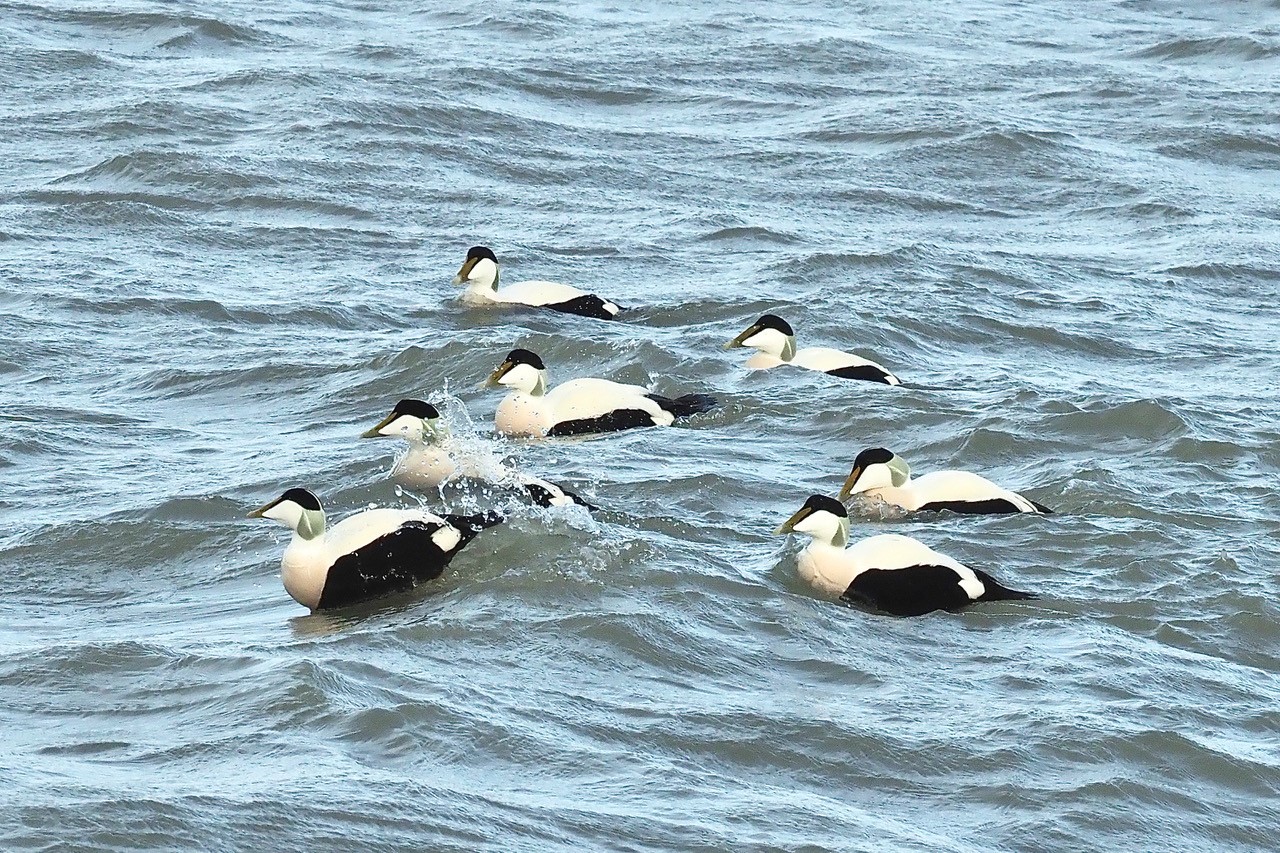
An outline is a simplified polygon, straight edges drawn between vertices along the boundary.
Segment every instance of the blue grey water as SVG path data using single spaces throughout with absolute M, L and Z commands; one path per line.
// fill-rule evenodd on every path
M 403 3 L 389 0 L 282 2 L 0 1 L 0 785 L 0 850 L 1273 850 L 1280 817 L 1279 325 L 1280 3 L 964 0 L 705 2 L 633 8 L 594 2 Z M 387 481 L 395 447 L 356 438 L 403 396 L 444 397 L 458 398 L 454 427 L 481 449 L 582 491 L 602 512 L 513 509 L 513 523 L 478 537 L 437 584 L 335 615 L 309 615 L 284 593 L 277 573 L 287 530 L 242 516 L 290 486 L 311 486 L 336 517 L 369 505 L 467 507 L 508 499 L 461 487 L 417 496 Z M 976 469 L 1058 510 L 1053 517 L 856 517 L 853 534 L 904 532 L 1041 598 L 902 621 L 819 599 L 795 574 L 796 543 L 770 534 L 811 492 L 835 493 L 860 448 L 892 447 L 920 470 Z M 723 407 L 684 426 L 559 444 L 501 442 L 491 434 L 497 395 L 476 386 L 516 344 L 540 351 L 556 379 L 594 375 L 720 396 Z M 634 308 L 616 325 L 549 313 L 464 309 L 449 281 L 473 243 L 495 248 L 507 279 L 565 280 Z M 844 347 L 886 364 L 907 382 L 897 389 L 784 370 L 751 374 L 722 344 L 767 310 L 787 316 L 804 344 Z

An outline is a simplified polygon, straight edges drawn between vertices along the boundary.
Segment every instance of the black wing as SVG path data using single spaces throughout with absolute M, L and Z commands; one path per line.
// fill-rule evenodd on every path
M 563 421 L 554 425 L 548 432 L 547 436 L 568 436 L 615 431 L 641 427 L 650 427 L 655 425 L 652 415 L 647 411 L 636 409 L 619 409 L 597 417 Z
M 925 504 L 919 507 L 919 511 L 939 511 L 948 510 L 962 514 L 1002 514 L 1017 513 L 1022 511 L 1019 507 L 1006 499 L 1000 498 L 994 498 L 972 501 L 936 501 Z
M 330 568 L 317 608 L 322 609 L 345 606 L 365 599 L 411 588 L 420 582 L 439 577 L 457 549 L 444 553 L 430 537 L 443 526 L 432 522 L 409 521 L 391 532 L 335 560 Z
M 612 320 L 616 319 L 615 315 L 607 310 L 605 300 L 595 295 L 587 294 L 564 302 L 547 304 L 540 306 L 553 310 L 601 320 Z
M 871 569 L 858 575 L 841 597 L 896 616 L 915 616 L 941 609 L 950 610 L 970 603 L 971 599 L 959 585 L 960 578 L 954 570 L 946 566 L 934 565 L 916 565 L 893 570 Z
M 872 365 L 855 365 L 831 370 L 825 372 L 830 375 L 840 378 L 892 384 L 888 382 L 889 373 Z

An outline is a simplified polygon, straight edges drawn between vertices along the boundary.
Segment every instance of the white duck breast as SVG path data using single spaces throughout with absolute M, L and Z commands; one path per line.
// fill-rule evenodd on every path
M 621 309 L 617 304 L 569 285 L 556 282 L 536 280 L 524 281 L 499 288 L 499 271 L 496 256 L 488 247 L 478 246 L 470 248 L 466 260 L 454 279 L 454 283 L 467 287 L 462 299 L 469 304 L 481 306 L 501 304 L 541 307 L 596 319 L 614 320 Z
M 384 437 L 403 438 L 408 444 L 407 450 L 396 460 L 392 473 L 392 479 L 410 488 L 434 488 L 457 476 L 474 476 L 472 469 L 453 456 L 449 432 L 435 406 L 424 401 L 413 399 L 405 399 L 398 402 L 391 412 L 377 425 L 362 434 L 362 438 L 377 438 Z
M 435 488 L 458 476 L 483 479 L 483 473 L 472 459 L 457 447 L 436 407 L 422 400 L 401 400 L 379 424 L 363 433 L 360 438 L 403 438 L 408 444 L 408 449 L 400 456 L 392 470 L 392 480 L 411 488 Z
M 980 570 L 972 569 L 910 537 L 893 534 L 876 535 L 845 548 L 848 529 L 847 513 L 837 500 L 815 495 L 776 532 L 803 532 L 814 539 L 797 557 L 797 568 L 801 577 L 821 592 L 894 615 L 915 616 L 938 610 L 953 610 L 976 601 L 1021 600 L 1033 598 L 1032 594 L 1008 589 Z
M 899 379 L 881 365 L 868 359 L 836 349 L 824 347 L 796 348 L 794 332 L 788 323 L 775 315 L 764 315 L 751 326 L 727 344 L 725 348 L 748 347 L 758 350 L 746 363 L 750 369 L 768 369 L 783 365 L 795 366 L 838 377 L 894 385 L 900 384 Z
M 385 594 L 409 589 L 421 582 L 439 577 L 454 555 L 482 530 L 505 520 L 497 513 L 438 516 L 424 510 L 373 509 L 357 513 L 326 529 L 323 511 L 314 495 L 304 489 L 290 489 L 280 498 L 254 511 L 250 516 L 277 519 L 295 531 L 282 557 L 282 579 L 287 592 L 299 603 L 314 610 L 340 607 Z
M 639 427 L 671 425 L 677 418 L 707 411 L 716 405 L 716 401 L 707 395 L 691 394 L 674 399 L 651 393 L 644 387 L 591 378 L 576 379 L 547 390 L 545 366 L 540 358 L 527 350 L 518 349 L 512 351 L 488 380 L 488 385 L 506 385 L 514 390 L 499 405 L 495 418 L 495 425 L 499 432 L 510 435 L 548 436 L 565 436 L 607 432 Z
M 855 493 L 864 493 L 909 511 L 950 511 L 967 514 L 1052 513 L 1050 509 L 1015 492 L 1004 488 L 981 476 L 970 472 L 950 470 L 929 473 L 913 479 L 909 465 L 902 459 L 883 448 L 873 448 L 860 452 L 840 493 L 841 499 Z
M 448 451 L 441 447 L 411 444 L 407 450 L 397 458 L 391 474 L 393 480 L 409 488 L 436 488 L 462 474 L 457 463 Z

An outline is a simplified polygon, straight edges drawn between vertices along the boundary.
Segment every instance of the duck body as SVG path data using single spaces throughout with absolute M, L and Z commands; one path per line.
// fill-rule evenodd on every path
M 643 387 L 618 383 L 601 379 L 584 378 L 562 383 L 539 397 L 517 391 L 509 394 L 499 405 L 495 418 L 497 431 L 510 435 L 549 436 L 566 436 L 615 431 L 639 427 L 672 425 L 676 416 L 661 406 Z
M 373 509 L 359 512 L 326 529 L 322 510 L 315 496 L 303 489 L 291 489 L 276 501 L 254 511 L 251 516 L 274 518 L 293 528 L 294 534 L 281 559 L 281 577 L 286 590 L 296 601 L 314 611 L 345 606 L 385 594 L 411 589 L 421 582 L 438 578 L 458 551 L 483 530 L 505 520 L 499 513 L 438 516 L 425 510 Z
M 834 499 L 815 495 L 776 532 L 803 532 L 814 539 L 797 557 L 797 574 L 819 592 L 896 616 L 916 616 L 939 610 L 954 610 L 978 601 L 1023 600 L 1034 598 L 1032 594 L 1006 588 L 985 572 L 970 568 L 910 537 L 894 534 L 875 535 L 847 547 L 848 516 L 842 505 Z
M 424 401 L 413 399 L 403 399 L 398 402 L 391 413 L 375 426 L 362 434 L 361 438 L 403 438 L 409 446 L 395 461 L 391 475 L 393 480 L 409 488 L 435 488 L 457 476 L 468 476 L 472 474 L 468 467 L 461 464 L 452 451 L 449 432 L 435 406 Z
M 745 331 L 727 344 L 725 348 L 748 347 L 758 350 L 746 362 L 747 368 L 765 370 L 787 365 L 824 373 L 840 378 L 874 382 L 891 385 L 900 385 L 900 380 L 878 363 L 838 349 L 823 347 L 796 348 L 794 332 L 788 323 L 775 315 L 764 315 Z
M 821 592 L 895 616 L 916 616 L 939 610 L 954 610 L 977 601 L 1031 598 L 1029 594 L 1006 589 L 985 573 L 972 569 L 910 537 L 897 534 L 881 534 L 861 540 L 843 549 L 813 542 L 798 555 L 797 566 L 800 576 Z
M 617 304 L 569 285 L 556 282 L 537 280 L 522 281 L 499 288 L 499 274 L 496 256 L 487 247 L 477 246 L 470 249 L 466 260 L 454 279 L 454 283 L 464 285 L 466 289 L 462 297 L 464 304 L 480 307 L 491 307 L 497 305 L 520 305 L 545 308 L 595 319 L 614 320 L 621 309 Z
M 904 487 L 886 487 L 865 492 L 908 511 L 940 512 L 945 510 L 968 514 L 1049 513 L 1048 509 L 979 475 L 963 471 L 939 471 L 925 474 L 912 480 Z
M 282 556 L 282 579 L 286 590 L 298 602 L 315 610 L 342 606 L 392 592 L 410 589 L 418 583 L 438 578 L 462 542 L 462 534 L 445 519 L 425 511 L 374 509 L 343 519 L 318 539 L 306 540 L 295 534 Z
M 411 443 L 407 449 L 396 459 L 390 477 L 396 482 L 409 488 L 417 489 L 436 488 L 460 475 L 459 466 L 447 448 L 442 446 L 431 446 Z
M 495 428 L 503 434 L 519 436 L 568 436 L 617 431 L 632 428 L 671 425 L 678 418 L 706 411 L 715 406 L 717 401 L 707 395 L 691 394 L 674 399 L 651 393 L 643 387 L 594 378 L 574 379 L 547 390 L 545 366 L 539 357 L 527 350 L 517 349 L 512 351 L 489 379 L 489 384 L 506 385 L 513 390 L 500 402 L 495 415 Z
M 840 493 L 842 499 L 854 493 L 864 493 L 911 512 L 919 511 L 936 512 L 947 510 L 963 514 L 1052 513 L 1050 509 L 977 474 L 965 471 L 947 470 L 928 473 L 912 479 L 910 468 L 904 460 L 884 448 L 872 448 L 860 452 Z
M 787 365 L 824 373 L 841 378 L 861 380 L 897 386 L 901 382 L 885 368 L 877 363 L 833 348 L 819 347 L 797 349 L 790 361 L 764 352 L 758 352 L 748 359 L 746 366 L 751 369 L 767 369 Z
M 577 504 L 595 510 L 589 503 L 574 493 L 548 481 L 497 465 L 483 466 L 464 448 L 456 444 L 438 409 L 430 403 L 415 399 L 401 399 L 382 421 L 361 435 L 365 438 L 397 437 L 406 440 L 409 448 L 396 459 L 391 475 L 395 482 L 412 489 L 437 488 L 456 478 L 470 478 L 503 485 L 514 485 L 522 489 L 539 506 L 550 507 Z

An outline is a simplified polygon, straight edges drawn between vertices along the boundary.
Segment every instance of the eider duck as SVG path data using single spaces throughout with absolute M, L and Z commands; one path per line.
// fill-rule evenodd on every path
M 951 611 L 976 601 L 1023 600 L 1035 598 L 1029 593 L 1008 589 L 980 570 L 972 569 L 910 537 L 894 534 L 875 535 L 846 548 L 849 537 L 849 515 L 839 500 L 813 494 L 800 509 L 774 532 L 779 535 L 794 532 L 809 535 L 813 541 L 797 556 L 798 571 L 802 578 L 821 592 L 895 616 L 916 616 L 942 609 Z
M 813 347 L 797 350 L 793 328 L 784 319 L 767 313 L 727 344 L 724 348 L 750 347 L 759 351 L 746 362 L 747 367 L 753 369 L 767 369 L 786 364 L 824 373 L 841 378 L 869 381 L 898 386 L 901 381 L 880 364 L 833 348 Z
M 462 298 L 467 304 L 483 307 L 505 304 L 515 304 L 546 308 L 596 319 L 614 320 L 621 309 L 617 304 L 565 284 L 538 280 L 518 282 L 498 290 L 499 272 L 496 256 L 488 247 L 476 246 L 469 249 L 466 260 L 453 280 L 454 285 L 465 285 L 466 289 Z
M 596 508 L 576 494 L 551 482 L 496 464 L 486 471 L 453 445 L 448 427 L 435 406 L 422 400 L 404 398 L 396 404 L 391 413 L 376 425 L 362 434 L 361 438 L 402 437 L 408 442 L 408 450 L 397 459 L 391 473 L 392 479 L 404 486 L 416 489 L 435 488 L 453 479 L 461 477 L 485 480 L 501 485 L 514 485 L 525 492 L 538 506 L 551 507 L 581 505 L 594 512 Z
M 439 577 L 455 554 L 482 530 L 503 522 L 504 516 L 495 512 L 467 515 L 438 516 L 424 510 L 373 509 L 357 512 L 326 530 L 325 515 L 316 496 L 304 488 L 291 488 L 278 498 L 249 513 L 248 517 L 274 518 L 295 532 L 282 557 L 282 578 L 286 591 L 299 603 L 314 611 L 349 605 L 373 597 L 414 587 L 417 583 Z
M 970 472 L 951 470 L 931 472 L 912 480 L 910 467 L 902 458 L 883 448 L 868 448 L 858 454 L 849 475 L 839 493 L 839 499 L 844 500 L 856 493 L 865 493 L 908 511 L 950 511 L 967 514 L 1052 513 L 1050 509 L 1017 493 L 1001 487 L 981 476 Z
M 396 460 L 391 478 L 411 488 L 430 488 L 437 487 L 459 474 L 459 466 L 446 446 L 449 434 L 437 408 L 432 404 L 416 399 L 403 399 L 398 402 L 390 413 L 376 425 L 362 434 L 361 438 L 399 437 L 408 441 L 408 450 Z
M 574 379 L 548 390 L 546 369 L 541 357 L 526 349 L 514 349 L 484 383 L 489 387 L 504 385 L 513 390 L 498 406 L 495 418 L 496 429 L 502 434 L 529 436 L 567 436 L 623 430 L 629 428 L 670 425 L 678 418 L 708 411 L 716 405 L 715 398 L 704 394 L 689 394 L 673 399 L 651 393 L 644 387 L 595 378 Z

